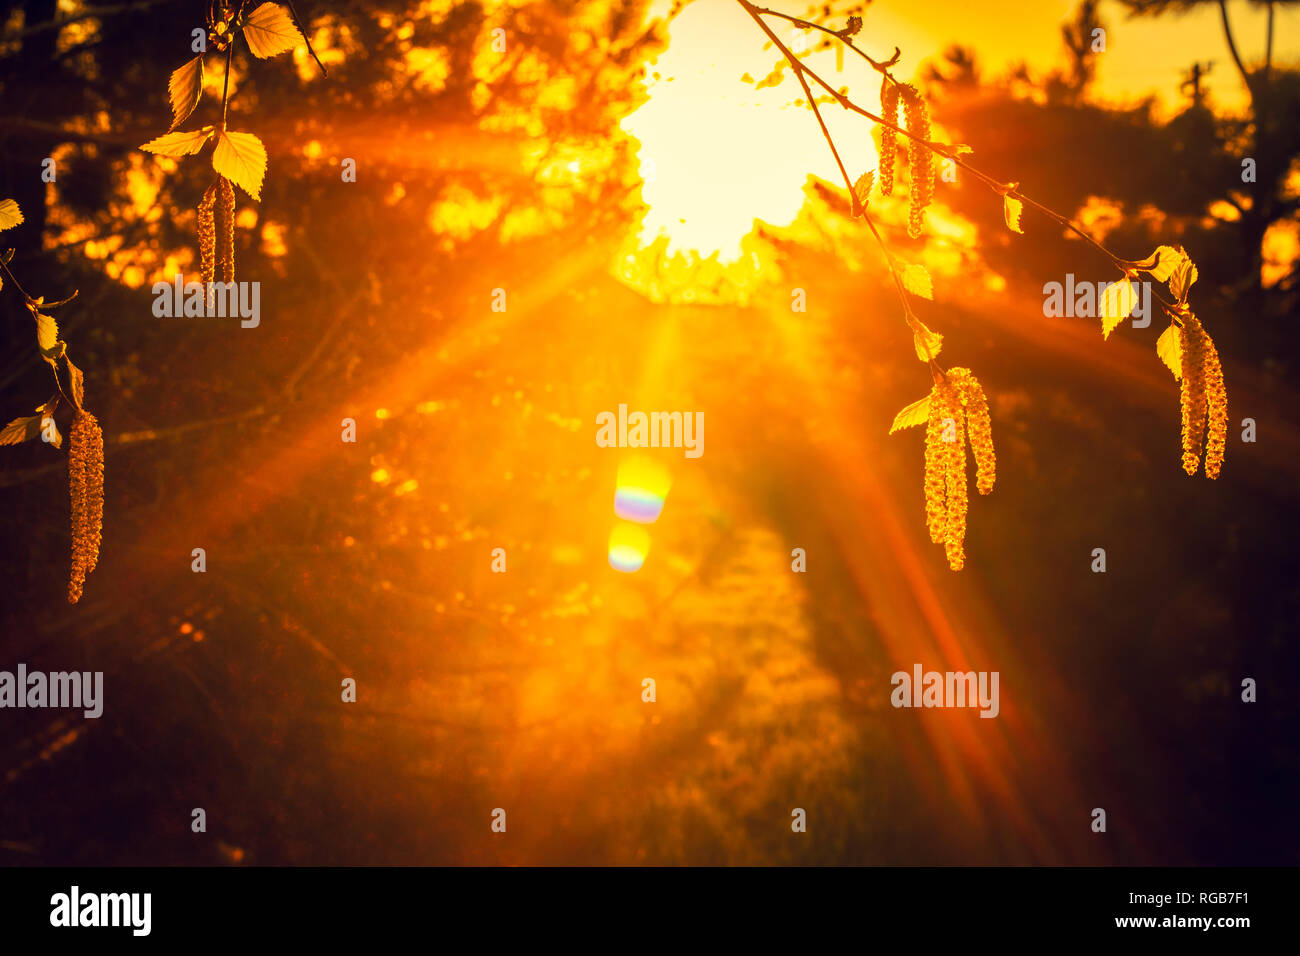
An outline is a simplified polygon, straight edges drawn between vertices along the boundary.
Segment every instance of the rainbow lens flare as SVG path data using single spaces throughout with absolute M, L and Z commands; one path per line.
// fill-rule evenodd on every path
M 618 472 L 614 509 L 618 517 L 641 524 L 651 524 L 660 516 L 666 496 L 671 485 L 671 478 L 666 467 L 647 457 L 633 457 L 621 463 Z
M 647 530 L 640 525 L 620 522 L 612 529 L 609 541 L 609 563 L 615 570 L 626 573 L 634 573 L 641 568 L 650 549 L 650 536 Z

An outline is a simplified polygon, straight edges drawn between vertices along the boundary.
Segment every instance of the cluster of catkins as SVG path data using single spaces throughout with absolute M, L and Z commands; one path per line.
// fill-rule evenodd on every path
M 932 153 L 926 145 L 930 139 L 930 121 L 927 106 L 919 91 L 912 84 L 899 84 L 886 78 L 882 84 L 881 97 L 882 118 L 889 124 L 899 125 L 900 100 L 906 119 L 906 130 L 918 139 L 909 138 L 910 194 L 909 235 L 913 238 L 920 238 L 925 211 L 933 196 L 935 174 Z M 889 125 L 882 125 L 880 163 L 880 181 L 882 195 L 888 195 L 892 193 L 897 152 L 896 133 Z
M 1227 396 L 1219 357 L 1213 342 L 1196 317 L 1189 312 L 1183 315 L 1180 333 L 1181 349 L 1181 392 L 1183 468 L 1188 475 L 1194 475 L 1199 467 L 1202 444 L 1205 452 L 1204 466 L 1206 476 L 1213 479 L 1218 477 L 1224 457 L 1227 427 Z
M 80 598 L 87 575 L 96 568 L 101 541 L 104 495 L 104 463 L 102 431 L 95 416 L 80 409 L 73 420 L 70 431 L 68 464 L 71 507 L 71 569 L 68 593 L 69 602 L 75 604 Z
M 234 281 L 234 219 L 235 199 L 233 187 L 228 179 L 220 175 L 204 194 L 198 208 L 198 240 L 200 252 L 202 279 L 203 283 Z
M 992 441 L 990 417 L 986 397 L 977 379 L 966 368 L 952 368 L 934 384 L 930 396 L 925 449 L 925 489 L 927 522 L 932 542 L 944 544 L 949 567 L 954 571 L 963 569 L 965 559 L 964 542 L 968 502 L 966 465 L 967 435 L 976 459 L 977 487 L 981 495 L 988 495 L 994 487 L 996 461 Z

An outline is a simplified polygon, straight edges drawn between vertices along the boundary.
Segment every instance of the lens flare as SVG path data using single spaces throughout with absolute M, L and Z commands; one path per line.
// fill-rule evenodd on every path
M 660 516 L 664 501 L 641 488 L 621 488 L 616 491 L 615 500 L 615 512 L 620 518 L 644 524 L 651 524 Z
M 666 467 L 652 459 L 644 457 L 633 457 L 620 464 L 618 474 L 614 508 L 617 516 L 626 520 L 642 524 L 651 524 L 660 516 L 666 496 L 671 485 L 671 477 Z
M 650 547 L 650 535 L 644 527 L 620 521 L 611 532 L 609 543 L 609 563 L 615 570 L 625 573 L 634 573 L 642 567 Z

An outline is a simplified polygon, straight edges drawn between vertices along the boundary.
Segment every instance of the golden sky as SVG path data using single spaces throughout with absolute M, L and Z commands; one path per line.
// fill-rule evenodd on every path
M 1038 71 L 1062 63 L 1063 50 L 1058 28 L 1078 9 L 1075 0 L 1008 0 L 877 0 L 867 10 L 864 32 L 899 38 L 878 45 L 879 53 L 896 44 L 904 49 L 899 75 L 910 75 L 926 56 L 955 42 L 975 47 L 987 71 L 999 72 L 1022 58 Z M 1206 82 L 1217 104 L 1230 110 L 1243 104 L 1241 84 L 1225 42 L 1217 8 L 1211 4 L 1187 15 L 1131 19 L 1118 3 L 1102 2 L 1099 15 L 1108 29 L 1106 52 L 1099 58 L 1099 93 L 1104 99 L 1131 100 L 1153 93 L 1176 100 L 1176 89 L 1192 61 L 1217 61 Z M 1230 0 L 1229 14 L 1239 51 L 1248 64 L 1263 57 L 1267 20 L 1263 9 L 1240 0 Z M 1274 63 L 1300 60 L 1300 9 L 1278 9 L 1275 18 Z

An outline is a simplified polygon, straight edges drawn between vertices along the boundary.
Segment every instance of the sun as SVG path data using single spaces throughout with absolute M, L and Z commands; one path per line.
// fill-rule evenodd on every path
M 666 235 L 670 250 L 733 263 L 742 257 L 741 240 L 752 232 L 756 219 L 777 227 L 791 224 L 804 203 L 803 187 L 810 173 L 835 182 L 837 170 L 808 108 L 793 104 L 803 94 L 788 70 L 781 83 L 761 89 L 755 87 L 775 66 L 781 54 L 765 48 L 762 33 L 738 3 L 693 3 L 672 22 L 669 47 L 647 69 L 648 101 L 623 121 L 622 127 L 639 141 L 643 196 L 650 208 L 642 224 L 641 239 L 645 246 Z M 837 141 L 845 143 L 845 160 L 861 170 L 875 168 L 875 150 L 866 126 L 848 116 L 827 117 Z M 794 50 L 807 40 L 804 31 L 774 23 L 773 28 Z M 825 75 L 837 75 L 833 53 L 815 53 L 808 62 Z

